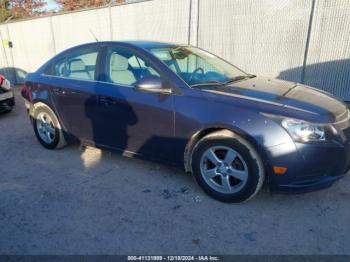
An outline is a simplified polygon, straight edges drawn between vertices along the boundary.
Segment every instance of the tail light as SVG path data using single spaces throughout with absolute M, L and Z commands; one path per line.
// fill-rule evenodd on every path
M 32 93 L 30 89 L 29 84 L 28 86 L 25 82 L 25 84 L 23 84 L 21 91 L 21 93 L 22 97 L 29 101 L 30 102 L 32 102 Z
M 4 76 L 0 74 L 0 85 L 1 87 L 3 83 L 5 79 L 5 77 Z
M 11 89 L 11 85 L 10 81 L 9 81 L 2 75 L 0 75 L 0 88 L 1 88 L 6 91 L 9 91 Z

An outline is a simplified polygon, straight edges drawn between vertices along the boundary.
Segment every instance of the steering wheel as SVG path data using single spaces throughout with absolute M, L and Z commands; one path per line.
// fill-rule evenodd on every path
M 193 78 L 197 73 L 197 72 L 201 71 L 201 73 L 204 77 L 205 74 L 204 69 L 201 67 L 199 67 L 193 71 L 190 76 L 188 82 L 191 82 Z

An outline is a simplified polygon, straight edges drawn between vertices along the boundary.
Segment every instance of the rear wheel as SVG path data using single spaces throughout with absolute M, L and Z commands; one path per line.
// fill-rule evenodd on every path
M 193 150 L 192 159 L 192 170 L 195 178 L 198 183 L 205 192 L 212 197 L 220 201 L 227 202 L 241 202 L 251 198 L 261 189 L 264 179 L 264 170 L 261 159 L 254 148 L 244 139 L 227 130 L 223 130 L 208 135 L 201 139 L 196 145 Z
M 36 136 L 40 143 L 46 148 L 50 149 L 54 149 L 62 147 L 66 145 L 66 142 L 63 136 L 63 133 L 60 125 L 58 119 L 55 114 L 51 109 L 46 106 L 40 106 L 35 109 L 33 125 Z

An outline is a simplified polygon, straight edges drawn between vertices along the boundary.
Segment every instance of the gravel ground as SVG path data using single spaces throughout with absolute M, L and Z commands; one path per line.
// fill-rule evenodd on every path
M 329 189 L 312 193 L 296 195 L 270 195 L 265 188 L 253 199 L 246 203 L 237 205 L 220 203 L 204 195 L 191 176 L 181 171 L 154 163 L 122 157 L 116 154 L 92 148 L 83 149 L 78 146 L 70 146 L 61 150 L 53 151 L 46 150 L 37 142 L 26 114 L 22 100 L 17 92 L 17 106 L 12 113 L 0 115 L 0 237 L 0 254 L 350 254 L 350 175 L 344 178 Z

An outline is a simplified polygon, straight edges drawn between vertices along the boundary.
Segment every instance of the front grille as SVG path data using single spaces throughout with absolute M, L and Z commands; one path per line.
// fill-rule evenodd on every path
M 334 126 L 340 135 L 341 138 L 344 145 L 346 153 L 347 151 L 346 156 L 345 163 L 343 173 L 345 173 L 349 172 L 350 168 L 350 117 L 349 112 L 347 109 L 344 113 L 340 114 L 337 118 L 337 122 L 334 123 Z
M 342 137 L 343 141 L 347 142 L 350 141 L 350 118 L 349 111 L 347 110 L 341 114 L 337 117 L 337 122 L 334 123 L 335 128 L 340 132 Z

